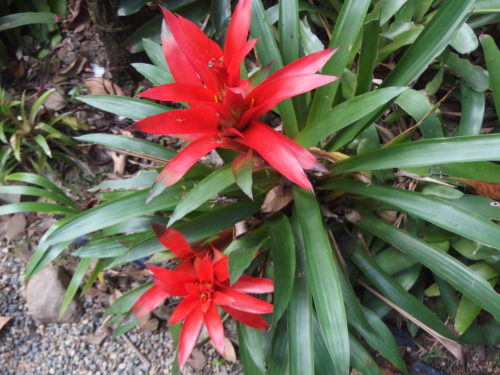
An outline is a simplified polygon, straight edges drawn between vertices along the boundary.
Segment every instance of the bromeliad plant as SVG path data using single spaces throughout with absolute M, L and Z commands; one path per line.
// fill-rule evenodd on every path
M 45 170 L 50 170 L 49 160 L 53 158 L 65 161 L 76 158 L 68 147 L 76 145 L 74 140 L 56 127 L 62 124 L 73 130 L 82 130 L 87 129 L 86 125 L 69 116 L 71 113 L 63 113 L 52 118 L 44 114 L 44 104 L 56 89 L 47 90 L 34 100 L 30 106 L 27 102 L 26 93 L 22 93 L 21 100 L 15 100 L 0 86 L 0 141 L 2 145 L 0 149 L 0 181 L 13 170 L 17 168 L 28 170 L 32 169 L 39 173 Z
M 500 327 L 500 297 L 493 287 L 499 278 L 500 238 L 498 203 L 500 140 L 496 119 L 483 127 L 486 98 L 492 97 L 498 114 L 500 69 L 493 62 L 500 54 L 492 38 L 483 34 L 478 41 L 474 29 L 495 20 L 486 2 L 353 0 L 300 9 L 298 1 L 281 1 L 266 12 L 260 0 L 241 0 L 236 7 L 223 50 L 205 37 L 195 25 L 166 11 L 162 47 L 146 39 L 143 46 L 154 64 L 136 66 L 156 86 L 142 95 L 150 98 L 187 103 L 181 110 L 148 100 L 113 96 L 86 96 L 80 101 L 138 122 L 133 127 L 152 134 L 171 135 L 191 142 L 178 153 L 145 140 L 116 135 L 94 134 L 78 137 L 82 141 L 94 142 L 159 162 L 162 169 L 143 172 L 133 178 L 101 185 L 113 190 L 104 203 L 61 222 L 45 236 L 28 269 L 60 254 L 68 242 L 81 235 L 93 233 L 91 242 L 73 253 L 81 258 L 65 301 L 72 299 L 95 257 L 98 261 L 87 279 L 84 290 L 95 281 L 99 272 L 150 256 L 148 265 L 171 261 L 152 268 L 155 280 L 123 295 L 107 312 L 120 335 L 138 322 L 130 319 L 130 308 L 139 316 L 159 305 L 168 296 L 184 297 L 172 319 L 183 323 L 179 362 L 186 360 L 203 320 L 218 350 L 223 352 L 217 305 L 235 318 L 232 292 L 270 292 L 273 279 L 272 314 L 261 317 L 270 325 L 267 333 L 238 322 L 238 348 L 246 374 L 348 374 L 352 366 L 365 375 L 382 373 L 367 347 L 371 347 L 404 373 L 407 369 L 393 336 L 382 319 L 392 310 L 404 317 L 411 333 L 423 330 L 444 344 L 460 358 L 462 343 L 496 344 Z M 213 240 L 212 236 L 243 221 L 246 232 L 224 244 L 198 251 Z M 449 100 L 461 106 L 461 120 L 454 124 L 438 115 L 438 107 Z M 225 164 L 214 170 L 197 162 L 203 155 L 216 148 Z M 254 46 L 261 69 L 247 75 L 244 57 Z M 480 42 L 487 66 L 472 65 L 463 55 L 479 49 Z M 279 115 L 282 131 L 260 118 L 269 109 Z M 333 58 L 331 49 L 325 49 L 317 28 L 323 28 L 330 48 L 339 47 Z M 168 227 L 158 239 L 150 227 L 151 221 Z M 240 305 L 239 313 L 270 313 L 269 307 L 251 311 Z M 487 319 L 482 325 L 474 321 L 481 310 Z M 176 234 L 178 240 L 164 242 L 167 234 Z M 247 24 L 254 39 L 247 42 Z M 224 277 L 214 270 L 224 266 Z M 477 195 L 462 182 L 476 188 Z M 322 67 L 322 75 L 313 74 Z

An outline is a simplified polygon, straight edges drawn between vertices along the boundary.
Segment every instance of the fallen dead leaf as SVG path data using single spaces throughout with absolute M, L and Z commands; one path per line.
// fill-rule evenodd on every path
M 203 369 L 206 365 L 206 358 L 204 354 L 200 349 L 196 348 L 192 351 L 191 355 L 187 361 L 187 365 L 188 363 L 194 370 L 199 371 L 203 370 Z
M 0 316 L 0 330 L 5 327 L 8 322 L 13 318 L 11 317 Z
M 142 319 L 137 323 L 136 328 L 141 332 L 150 332 L 154 331 L 158 328 L 159 322 L 157 319 L 151 317 L 151 314 L 148 314 L 147 316 Z
M 125 94 L 121 88 L 117 85 L 111 81 L 105 78 L 101 77 L 96 77 L 90 78 L 84 80 L 85 85 L 91 94 L 97 95 L 104 94 L 110 94 L 114 95 L 125 96 Z
M 5 232 L 5 238 L 10 242 L 17 239 L 24 233 L 26 226 L 26 220 L 25 216 L 21 213 L 16 213 L 9 218 L 6 223 L 4 228 Z
M 55 91 L 50 95 L 44 103 L 45 110 L 46 109 L 52 111 L 58 111 L 62 109 L 66 106 L 67 102 L 63 95 L 62 96 L 59 92 Z
M 457 177 L 453 177 L 453 178 L 463 182 L 472 187 L 476 192 L 479 195 L 490 198 L 496 200 L 500 199 L 500 183 L 490 182 L 478 180 L 474 180 L 463 178 Z
M 112 333 L 112 330 L 108 327 L 106 325 L 109 320 L 110 316 L 103 321 L 103 322 L 99 328 L 93 333 L 86 336 L 85 339 L 88 342 L 95 345 L 100 345 L 104 340 L 104 339 Z
M 283 185 L 279 185 L 274 187 L 267 193 L 263 203 L 261 207 L 261 212 L 265 213 L 269 213 L 279 211 L 291 202 L 293 198 L 292 192 L 291 188 L 287 188 L 282 186 Z
M 77 57 L 70 63 L 65 67 L 61 69 L 53 76 L 52 81 L 54 83 L 59 83 L 64 81 L 72 77 L 76 76 L 80 73 L 87 62 L 87 58 L 83 57 Z M 61 53 L 64 54 L 63 50 Z
M 226 336 L 225 339 L 225 353 L 223 356 L 223 358 L 227 361 L 231 362 L 235 362 L 237 361 L 236 352 L 233 344 Z M 214 344 L 211 341 L 212 345 Z

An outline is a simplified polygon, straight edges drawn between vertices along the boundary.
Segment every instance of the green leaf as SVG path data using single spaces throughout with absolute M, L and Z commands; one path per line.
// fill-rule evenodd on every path
M 86 245 L 81 247 L 72 254 L 83 258 L 87 257 L 92 258 L 109 258 L 119 256 L 127 251 L 127 247 L 120 242 L 129 240 L 138 236 L 134 234 L 132 235 L 109 238 L 93 241 Z
M 173 83 L 174 81 L 171 75 L 166 73 L 163 69 L 155 65 L 144 63 L 132 63 L 133 68 L 142 75 L 154 85 L 157 86 L 169 83 Z
M 378 20 L 373 20 L 364 24 L 361 48 L 359 60 L 359 66 L 358 70 L 356 91 L 355 95 L 357 96 L 364 93 L 369 92 L 372 85 L 373 75 L 373 71 L 375 67 L 375 63 L 377 58 L 377 51 L 380 25 Z
M 299 21 L 298 0 L 288 0 L 278 2 L 279 10 L 279 22 L 278 26 L 279 34 L 279 45 L 282 58 L 284 64 L 288 64 L 298 59 L 299 57 Z
M 50 213 L 54 215 L 73 215 L 77 213 L 73 208 L 68 207 L 55 204 L 46 203 L 30 202 L 20 202 L 0 206 L 0 216 L 9 214 L 27 212 L 39 212 Z
M 140 120 L 144 118 L 171 110 L 173 109 L 150 101 L 121 96 L 111 95 L 86 95 L 88 96 L 78 97 L 76 99 L 82 102 L 104 111 L 109 112 L 118 116 L 122 116 L 134 120 Z
M 158 160 L 167 162 L 176 155 L 175 151 L 169 149 L 151 142 L 137 138 L 133 138 L 125 136 L 112 134 L 92 133 L 76 137 L 74 138 L 80 141 L 99 144 L 111 148 L 131 152 L 138 154 L 147 156 L 158 159 Z
M 118 180 L 107 180 L 89 189 L 90 192 L 94 192 L 103 189 L 119 190 L 122 189 L 133 189 L 150 187 L 158 176 L 158 172 L 154 171 L 141 170 L 134 176 L 129 178 Z
M 43 135 L 39 134 L 34 137 L 35 142 L 40 146 L 42 150 L 47 156 L 51 158 L 52 156 L 51 150 L 49 145 L 48 145 L 47 141 Z
M 404 168 L 430 165 L 428 163 L 437 164 L 482 161 L 500 160 L 500 134 L 487 135 L 430 139 L 395 145 L 391 147 L 372 152 L 368 152 L 345 160 L 334 165 L 333 171 L 337 173 L 345 173 L 357 171 L 378 170 L 393 168 Z
M 9 29 L 26 25 L 37 24 L 49 24 L 54 23 L 58 21 L 58 17 L 53 13 L 41 12 L 25 12 L 23 13 L 16 13 L 7 15 L 0 18 L 0 31 L 3 31 Z
M 472 9 L 475 3 L 465 0 L 460 0 L 456 1 L 447 1 L 443 3 L 412 45 L 407 50 L 394 69 L 385 79 L 383 83 L 383 87 L 396 86 L 403 86 L 407 85 L 417 78 L 427 67 L 444 49 L 456 34 L 457 30 L 461 27 L 469 13 Z
M 64 203 L 59 195 L 47 190 L 23 185 L 11 185 L 9 186 L 0 186 L 0 194 L 24 195 L 31 196 L 47 198 L 59 203 Z
M 262 66 L 272 62 L 271 73 L 283 67 L 283 61 L 274 37 L 272 29 L 268 22 L 261 0 L 252 0 L 252 19 L 250 31 L 253 38 L 261 38 L 256 45 L 257 54 L 261 60 Z M 289 99 L 281 102 L 278 106 L 279 110 L 284 126 L 285 132 L 288 136 L 292 137 L 296 135 L 299 129 L 292 101 Z
M 118 7 L 117 14 L 119 16 L 128 16 L 136 13 L 146 4 L 148 0 L 120 0 Z
M 480 41 L 484 52 L 486 66 L 487 66 L 489 76 L 490 84 L 493 94 L 493 99 L 497 115 L 500 120 L 500 65 L 497 63 L 500 59 L 500 52 L 493 39 L 491 36 L 482 34 L 480 37 Z
M 500 295 L 496 293 L 486 280 L 479 276 L 457 260 L 451 256 L 431 246 L 409 234 L 367 213 L 363 213 L 360 221 L 355 224 L 389 243 L 420 262 L 432 271 L 438 276 L 449 283 L 455 288 L 480 306 L 494 315 L 498 321 L 500 318 Z M 392 296 L 387 289 L 386 296 L 392 299 Z M 364 265 L 368 260 L 363 260 Z M 411 312 L 411 310 L 404 309 Z
M 463 295 L 458 305 L 455 318 L 454 327 L 461 335 L 471 326 L 475 319 L 480 314 L 481 308 L 476 303 L 467 296 Z M 498 273 L 485 263 L 481 262 L 473 265 L 469 268 L 474 268 L 475 274 L 486 279 L 493 288 L 498 280 Z M 496 275 L 488 279 L 483 276 L 487 274 L 489 276 Z
M 238 280 L 244 271 L 250 264 L 254 258 L 257 251 L 268 237 L 267 228 L 263 226 L 258 229 L 232 242 L 224 251 L 225 255 L 229 255 L 228 266 L 230 274 L 230 283 L 233 284 Z
M 295 141 L 306 147 L 310 147 L 339 130 L 344 128 L 374 111 L 382 107 L 406 90 L 406 88 L 396 87 L 390 87 L 373 91 L 353 98 L 329 110 L 321 117 L 311 123 L 295 137 Z
M 296 260 L 295 257 L 295 247 L 293 231 L 287 217 L 283 213 L 279 213 L 266 220 L 266 224 L 270 237 L 271 252 L 274 265 L 274 279 L 275 283 L 274 294 L 274 307 L 272 320 L 273 325 L 277 323 L 283 314 L 289 302 L 293 287 L 295 275 Z
M 150 39 L 146 38 L 142 40 L 143 46 L 145 51 L 152 63 L 163 71 L 162 75 L 164 75 L 167 77 L 172 77 L 167 63 L 164 56 L 163 50 L 161 44 L 157 43 Z
M 153 284 L 152 280 L 124 294 L 114 301 L 109 308 L 105 311 L 104 316 L 119 314 L 123 314 L 128 313 L 133 305 L 146 290 L 150 288 Z
M 433 108 L 427 96 L 416 90 L 409 89 L 404 92 L 396 99 L 395 103 L 418 122 Z M 432 111 L 419 127 L 422 133 L 425 138 L 435 138 L 444 136 L 441 123 L 436 113 Z
M 248 152 L 239 154 L 233 161 L 231 164 L 234 178 L 237 184 L 244 193 L 251 199 L 253 199 L 252 187 L 253 179 L 252 175 L 253 163 L 253 153 L 251 149 Z
M 313 310 L 311 293 L 308 286 L 304 260 L 304 250 L 302 240 L 302 236 L 297 235 L 297 242 L 298 244 L 296 253 L 299 260 L 296 275 L 292 274 L 295 278 L 295 283 L 291 282 L 290 287 L 294 287 L 289 300 L 286 301 L 285 308 L 288 304 L 287 314 L 288 326 L 289 362 L 290 375 L 314 374 L 314 351 L 313 320 Z M 273 257 L 276 265 L 282 265 Z M 278 305 L 277 299 L 274 302 L 275 309 Z M 279 285 L 276 278 L 276 286 Z M 290 232 L 292 228 L 287 228 Z M 301 230 L 297 228 L 297 231 Z
M 335 264 L 333 260 L 331 247 L 323 223 L 319 205 L 315 197 L 304 189 L 294 188 L 295 215 L 303 237 L 306 268 L 309 287 L 311 291 L 319 322 L 329 352 L 334 362 L 334 369 L 340 374 L 348 373 L 349 363 L 349 351 L 347 323 L 342 294 Z
M 264 333 L 263 331 L 238 323 L 237 322 L 238 341 L 240 345 L 240 353 L 245 374 L 252 375 L 263 375 L 266 373 L 265 364 L 265 356 Z
M 63 316 L 77 292 L 79 286 L 92 262 L 92 258 L 82 258 L 78 264 L 75 270 L 69 285 L 66 292 L 60 308 L 59 315 L 58 314 L 59 319 Z
M 280 320 L 275 330 L 274 329 L 272 340 L 269 358 L 268 375 L 279 375 L 288 374 L 288 362 L 289 358 L 288 343 L 288 330 L 286 316 L 285 314 Z
M 33 124 L 35 123 L 36 117 L 39 111 L 45 102 L 48 98 L 50 96 L 57 90 L 54 89 L 50 89 L 46 91 L 39 97 L 38 97 L 31 107 L 30 110 L 30 116 L 29 114 L 30 123 Z
M 461 115 L 458 130 L 458 136 L 476 135 L 480 134 L 483 121 L 485 106 L 485 96 L 484 92 L 478 92 L 470 88 L 462 81 L 460 89 L 461 97 Z
M 382 375 L 382 373 L 378 366 L 376 361 L 372 357 L 369 353 L 353 335 L 349 335 L 350 351 L 350 357 L 351 363 L 354 368 L 358 370 L 364 375 Z
M 489 87 L 489 80 L 487 72 L 479 66 L 472 64 L 469 60 L 460 58 L 457 54 L 448 51 L 447 57 L 443 60 L 447 67 L 461 77 L 474 90 L 478 92 L 482 92 L 486 91 Z
M 366 255 L 357 245 L 356 250 L 351 259 L 381 293 L 387 298 L 414 317 L 440 334 L 451 339 L 453 338 L 453 334 L 448 329 L 439 319 L 435 314 L 424 305 L 416 298 L 405 290 L 402 286 L 380 269 L 371 258 Z
M 227 165 L 218 169 L 217 169 L 191 189 L 181 200 L 177 205 L 169 221 L 168 226 L 170 226 L 177 221 L 189 213 L 195 210 L 204 203 L 210 199 L 214 198 L 215 196 L 235 182 L 231 167 L 231 165 Z
M 463 256 L 468 259 L 475 260 L 480 260 L 489 258 L 491 256 L 498 255 L 498 251 L 490 247 L 482 245 L 474 241 L 469 240 L 465 238 L 459 238 L 452 241 L 451 244 L 452 247 Z
M 461 54 L 466 54 L 470 53 L 475 50 L 476 50 L 479 44 L 478 39 L 473 30 L 466 22 L 460 28 L 457 33 L 453 39 L 450 43 L 451 46 Z
M 339 48 L 333 57 L 326 63 L 321 72 L 328 75 L 341 76 L 348 62 L 348 60 L 361 28 L 370 4 L 370 0 L 346 0 L 343 3 L 340 13 L 334 28 L 332 37 L 329 46 Z M 326 112 L 331 109 L 340 81 L 336 81 L 332 83 L 321 87 L 316 90 L 309 112 L 308 123 L 316 122 Z
M 445 229 L 470 239 L 495 248 L 500 248 L 500 227 L 481 215 L 453 204 L 452 201 L 448 201 L 419 193 L 406 190 L 374 185 L 370 186 L 352 181 L 342 181 L 338 180 L 328 184 L 329 188 L 339 191 L 345 191 L 353 194 L 357 194 L 387 203 Z
M 64 224 L 55 230 L 47 239 L 46 243 L 51 244 L 76 238 L 81 235 L 89 233 L 125 221 L 161 210 L 171 209 L 177 204 L 178 196 L 182 190 L 180 187 L 172 187 L 168 191 L 154 199 L 148 206 L 144 203 L 149 191 L 139 191 L 113 201 L 108 202 L 81 213 L 73 217 Z
M 317 52 L 324 49 L 324 45 L 323 44 L 316 34 L 313 33 L 309 24 L 306 17 L 300 21 L 300 37 L 303 49 L 306 55 L 313 54 L 311 53 Z

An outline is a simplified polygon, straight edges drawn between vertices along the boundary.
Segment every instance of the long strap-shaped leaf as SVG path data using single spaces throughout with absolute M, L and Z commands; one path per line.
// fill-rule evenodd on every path
M 385 202 L 443 228 L 467 238 L 492 247 L 500 249 L 500 227 L 484 217 L 470 210 L 454 205 L 452 201 L 448 201 L 416 192 L 406 190 L 374 185 L 370 186 L 352 181 L 335 181 L 327 185 L 333 189 L 361 195 Z
M 325 112 L 325 114 L 317 118 L 311 123 L 295 137 L 295 141 L 306 147 L 314 146 L 318 142 L 369 114 L 374 111 L 384 106 L 407 89 L 403 87 L 391 87 L 370 92 L 353 98 Z
M 268 231 L 270 235 L 271 251 L 275 266 L 274 271 L 274 279 L 275 283 L 274 294 L 274 305 L 272 321 L 274 326 L 281 317 L 287 306 L 292 292 L 295 276 L 296 260 L 296 256 L 294 238 L 292 228 L 287 218 L 284 214 L 280 213 L 266 221 Z
M 410 234 L 394 227 L 388 223 L 370 214 L 363 213 L 361 220 L 355 223 L 359 227 L 379 237 L 418 261 L 433 271 L 436 275 L 450 283 L 454 287 L 477 304 L 494 315 L 497 320 L 500 321 L 500 295 L 493 290 L 489 283 L 451 256 L 439 250 L 416 238 Z
M 449 330 L 435 314 L 415 297 L 409 293 L 398 283 L 392 278 L 380 269 L 373 259 L 365 254 L 357 245 L 356 250 L 351 259 L 381 293 L 391 301 L 439 334 L 451 339 L 455 338 Z
M 304 251 L 308 282 L 312 295 L 320 327 L 325 339 L 326 345 L 334 363 L 335 373 L 340 374 L 349 374 L 349 342 L 347 326 L 347 322 L 341 289 L 336 267 L 333 260 L 332 251 L 323 223 L 318 202 L 312 193 L 296 187 L 294 191 L 295 212 L 297 216 L 297 220 L 301 230 L 304 243 Z
M 253 37 L 258 37 L 260 39 L 256 46 L 257 53 L 263 64 L 266 64 L 272 62 L 271 72 L 274 72 L 283 66 L 283 62 L 270 25 L 267 19 L 265 11 L 261 0 L 252 0 L 252 21 L 250 30 Z M 291 98 L 281 102 L 278 106 L 284 126 L 285 132 L 288 136 L 295 136 L 299 130 Z
M 295 282 L 290 302 L 287 309 L 288 325 L 289 351 L 289 371 L 290 375 L 314 374 L 314 359 L 313 310 L 311 293 L 308 284 L 304 261 L 304 249 L 302 232 L 297 222 L 296 217 L 294 217 L 294 229 L 297 239 L 297 246 L 296 250 L 297 258 L 297 268 Z M 277 265 L 281 266 L 278 262 Z
M 331 60 L 322 68 L 322 73 L 337 76 L 341 76 L 347 63 L 352 48 L 361 29 L 367 11 L 371 1 L 369 0 L 346 0 L 343 5 L 338 19 L 336 23 L 330 43 L 330 47 L 339 47 L 339 49 Z M 308 123 L 315 120 L 331 108 L 336 93 L 340 82 L 336 81 L 317 90 L 313 100 L 309 114 Z
M 148 205 L 144 203 L 149 191 L 145 190 L 134 193 L 113 201 L 108 202 L 81 213 L 73 217 L 50 234 L 44 242 L 46 244 L 52 244 L 76 238 L 79 236 L 125 221 L 161 210 L 170 209 L 174 207 L 179 200 L 178 196 L 182 190 L 179 186 L 173 186 L 156 198 Z
M 447 138 L 441 138 L 425 140 L 401 144 L 375 151 L 362 154 L 348 159 L 337 164 L 333 167 L 333 171 L 337 173 L 372 170 L 380 170 L 390 168 L 402 168 L 424 166 L 432 164 L 439 164 L 463 162 L 483 161 L 500 160 L 500 134 L 489 134 L 491 135 L 470 136 Z
M 383 87 L 408 85 L 420 75 L 432 61 L 435 57 L 439 55 L 452 39 L 465 20 L 467 16 L 474 6 L 474 1 L 466 0 L 444 1 L 438 11 L 427 25 L 413 44 L 407 50 L 392 72 L 386 78 L 383 83 Z

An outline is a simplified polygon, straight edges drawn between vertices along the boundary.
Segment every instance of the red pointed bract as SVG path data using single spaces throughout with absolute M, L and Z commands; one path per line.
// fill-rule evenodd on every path
M 157 178 L 156 182 L 161 184 L 165 187 L 171 186 L 184 176 L 185 173 L 200 159 L 214 149 L 221 146 L 222 143 L 217 136 L 206 136 L 197 139 L 188 145 L 183 149 L 170 161 Z
M 332 56 L 335 50 L 330 48 L 305 56 L 273 73 L 257 87 L 250 80 L 240 78 L 240 65 L 254 47 L 257 39 L 247 41 L 251 20 L 252 0 L 240 0 L 237 5 L 230 21 L 223 50 L 205 35 L 201 29 L 188 20 L 162 8 L 165 21 L 162 31 L 163 49 L 167 63 L 176 82 L 159 86 L 145 91 L 140 96 L 163 101 L 174 101 L 187 103 L 191 108 L 158 115 L 141 120 L 132 128 L 154 134 L 165 134 L 193 142 L 178 153 L 161 173 L 148 198 L 147 202 L 183 177 L 190 167 L 212 149 L 220 147 L 245 152 L 252 148 L 271 166 L 291 181 L 311 191 L 312 186 L 303 169 L 309 169 L 324 172 L 328 172 L 309 151 L 266 125 L 256 125 L 256 120 L 276 106 L 281 101 L 335 81 L 337 77 L 316 74 Z M 249 179 L 247 174 L 240 182 L 247 194 L 251 195 Z
M 141 318 L 155 309 L 162 304 L 164 300 L 171 295 L 156 285 L 154 285 L 146 291 L 134 304 L 130 310 L 135 314 L 137 318 Z
M 192 313 L 186 317 L 180 334 L 179 343 L 178 356 L 179 362 L 179 366 L 183 366 L 193 349 L 195 345 L 202 327 L 203 321 L 203 314 L 200 307 L 196 307 Z
M 216 111 L 210 108 L 190 108 L 188 109 L 181 109 L 162 113 L 153 116 L 147 117 L 128 128 L 127 130 L 138 130 L 146 133 L 162 135 L 181 134 L 216 134 L 219 118 Z
M 301 166 L 294 154 L 287 145 L 283 143 L 280 139 L 275 136 L 275 131 L 268 127 L 256 121 L 255 121 L 244 131 L 245 139 L 248 145 L 259 153 L 261 157 L 265 160 L 275 169 L 291 181 L 304 188 L 312 191 L 312 186 Z

